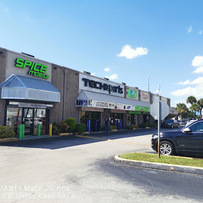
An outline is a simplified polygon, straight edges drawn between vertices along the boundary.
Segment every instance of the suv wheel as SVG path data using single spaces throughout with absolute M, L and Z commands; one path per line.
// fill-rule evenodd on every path
M 171 143 L 167 141 L 164 141 L 160 143 L 160 153 L 163 155 L 170 155 L 174 154 L 174 148 L 172 144 L 173 143 Z

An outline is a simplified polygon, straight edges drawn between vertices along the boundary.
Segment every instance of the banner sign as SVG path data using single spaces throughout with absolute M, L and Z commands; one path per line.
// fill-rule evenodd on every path
M 141 101 L 148 102 L 150 102 L 150 96 L 149 92 L 147 92 L 141 91 Z
M 126 98 L 138 100 L 138 90 L 133 90 L 128 88 L 127 91 L 127 93 Z
M 123 104 L 119 103 L 115 103 L 103 101 L 91 100 L 76 100 L 76 104 L 75 102 L 76 107 L 86 107 L 97 108 L 112 109 L 125 110 L 129 111 L 133 111 L 135 110 L 135 106 L 131 105 Z
M 150 111 L 150 107 L 139 106 L 135 106 L 135 111 L 149 112 Z

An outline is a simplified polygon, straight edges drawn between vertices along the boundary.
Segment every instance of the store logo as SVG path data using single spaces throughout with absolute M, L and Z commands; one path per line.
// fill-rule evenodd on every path
M 120 87 L 120 85 L 116 86 L 109 85 L 105 83 L 97 82 L 93 80 L 85 79 L 87 78 L 82 78 L 82 81 L 84 81 L 84 86 L 87 87 L 98 89 L 106 91 L 110 92 L 108 93 L 111 94 L 111 92 L 122 94 L 123 94 L 123 88 Z
M 37 63 L 27 60 L 22 59 L 20 58 L 16 58 L 15 65 L 17 67 L 24 68 L 28 67 L 29 69 L 28 73 L 27 74 L 32 76 L 46 79 L 49 79 L 50 75 L 46 75 L 47 67 L 46 65 L 41 64 Z

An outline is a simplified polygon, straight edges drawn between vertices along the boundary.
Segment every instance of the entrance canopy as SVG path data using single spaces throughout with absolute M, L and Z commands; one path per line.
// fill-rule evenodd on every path
M 76 107 L 89 107 L 98 108 L 117 109 L 130 111 L 134 111 L 138 109 L 140 110 L 138 111 L 145 111 L 149 112 L 149 109 L 151 104 L 146 102 L 139 101 L 113 96 L 87 91 L 81 91 L 79 95 L 77 96 L 76 101 Z
M 60 93 L 54 86 L 51 82 L 33 78 L 17 75 L 12 75 L 4 81 L 0 86 L 0 95 L 1 99 L 20 100 L 30 100 L 48 102 L 60 102 Z
M 179 115 L 178 114 L 178 111 L 175 109 L 171 107 L 169 109 L 169 114 L 175 116 Z

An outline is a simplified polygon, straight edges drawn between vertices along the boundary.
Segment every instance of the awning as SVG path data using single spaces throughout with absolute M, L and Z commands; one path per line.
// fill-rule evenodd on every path
M 0 93 L 1 99 L 24 100 L 30 100 L 48 102 L 60 102 L 60 93 L 54 86 L 51 82 L 42 80 L 13 74 L 8 78 L 0 85 L 0 89 L 1 91 Z
M 169 107 L 169 114 L 172 115 L 176 115 L 174 116 L 178 115 L 178 111 L 175 109 L 171 107 Z
M 81 91 L 79 95 L 77 96 L 76 101 L 76 106 L 81 107 L 88 107 L 114 109 L 119 109 L 124 110 L 135 111 L 136 109 L 136 107 L 142 111 L 142 110 L 143 109 L 139 107 L 145 107 L 143 111 L 146 111 L 147 108 L 149 112 L 150 103 L 128 99 L 120 97 L 112 96 L 104 94 L 102 94 L 86 91 Z

